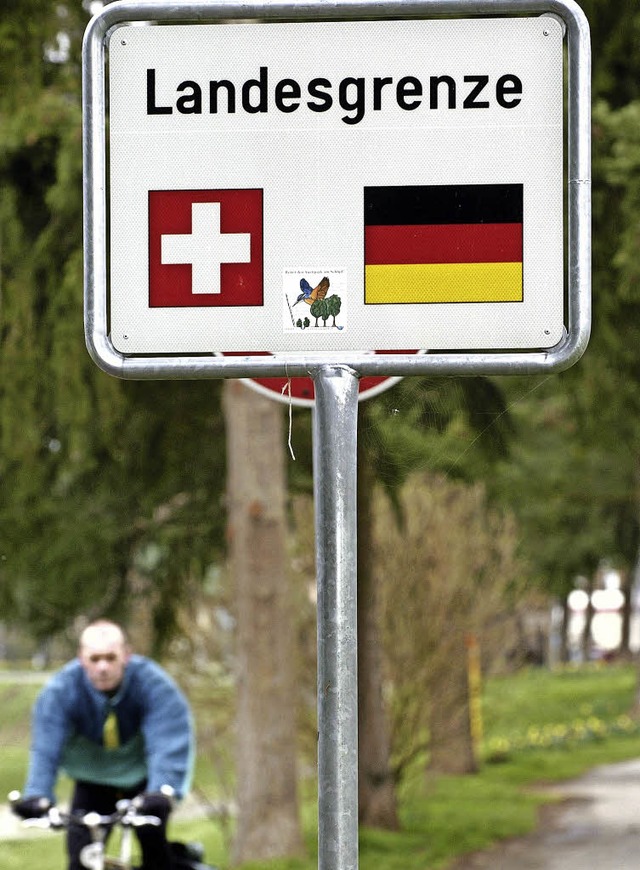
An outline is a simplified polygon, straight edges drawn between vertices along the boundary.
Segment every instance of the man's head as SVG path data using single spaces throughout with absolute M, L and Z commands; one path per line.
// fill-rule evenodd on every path
M 99 620 L 89 625 L 81 634 L 78 654 L 81 663 L 91 683 L 98 691 L 111 692 L 117 689 L 122 681 L 126 665 L 130 656 L 130 650 L 123 630 L 115 623 L 105 620 Z

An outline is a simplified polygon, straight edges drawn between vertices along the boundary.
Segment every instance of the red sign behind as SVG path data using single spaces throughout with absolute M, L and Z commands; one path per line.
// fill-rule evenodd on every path
M 242 379 L 249 387 L 273 399 L 277 399 L 285 403 L 291 403 L 300 406 L 313 407 L 315 400 L 314 383 L 311 377 L 274 377 L 272 378 L 246 378 Z M 366 398 L 370 398 L 388 389 L 400 380 L 400 377 L 375 376 L 366 376 L 359 379 L 359 401 Z M 413 354 L 422 352 L 414 350 L 375 351 L 376 354 Z M 244 353 L 225 353 L 224 356 L 244 356 Z M 267 351 L 260 354 L 250 355 L 268 355 Z

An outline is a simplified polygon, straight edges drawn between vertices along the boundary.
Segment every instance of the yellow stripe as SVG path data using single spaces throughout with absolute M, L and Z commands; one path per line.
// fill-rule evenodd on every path
M 404 303 L 443 303 L 504 302 L 523 301 L 523 285 L 522 262 L 509 263 L 461 263 L 427 264 L 371 265 L 365 266 L 365 303 L 373 304 Z
M 112 709 L 108 714 L 103 727 L 103 744 L 105 749 L 115 749 L 120 745 L 118 724 L 115 712 Z

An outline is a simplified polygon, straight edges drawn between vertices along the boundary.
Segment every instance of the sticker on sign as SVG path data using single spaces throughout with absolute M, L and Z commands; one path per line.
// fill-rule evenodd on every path
M 563 28 L 552 16 L 485 19 L 281 22 L 113 27 L 109 39 L 110 341 L 121 354 L 203 354 L 244 349 L 249 353 L 363 352 L 376 347 L 491 350 L 552 348 L 564 335 L 563 238 Z

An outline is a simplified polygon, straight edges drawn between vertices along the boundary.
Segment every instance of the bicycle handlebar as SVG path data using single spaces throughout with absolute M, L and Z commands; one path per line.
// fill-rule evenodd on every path
M 46 829 L 65 829 L 75 825 L 91 828 L 109 827 L 118 824 L 124 827 L 161 826 L 162 820 L 156 816 L 138 814 L 137 808 L 134 801 L 128 800 L 122 800 L 117 803 L 115 812 L 107 815 L 102 815 L 96 812 L 80 813 L 72 813 L 62 812 L 55 806 L 50 807 L 44 816 L 23 819 L 23 826 L 28 827 Z M 19 792 L 13 791 L 8 796 L 10 804 L 15 804 L 20 800 L 21 796 Z

